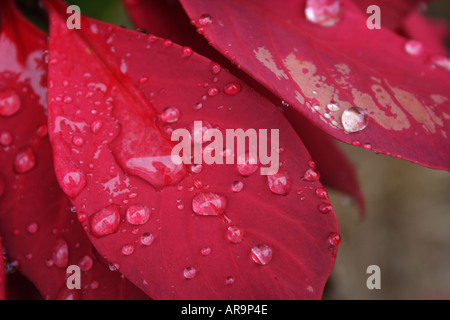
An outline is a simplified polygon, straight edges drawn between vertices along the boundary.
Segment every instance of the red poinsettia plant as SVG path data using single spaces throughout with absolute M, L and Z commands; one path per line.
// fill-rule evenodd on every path
M 355 199 L 364 215 L 364 203 L 353 166 L 336 144 L 336 140 L 440 170 L 450 169 L 448 142 L 450 114 L 450 63 L 444 43 L 445 29 L 428 21 L 418 10 L 418 1 L 291 0 L 287 1 L 198 0 L 162 1 L 127 0 L 122 1 L 138 32 L 83 16 L 79 7 L 68 5 L 59 0 L 42 0 L 49 22 L 48 34 L 36 27 L 21 14 L 13 0 L 0 1 L 0 232 L 4 258 L 0 260 L 0 299 L 24 296 L 10 288 L 21 285 L 10 274 L 15 270 L 32 282 L 44 299 L 320 299 L 336 258 L 340 238 L 337 220 L 325 186 L 347 193 Z M 248 143 L 239 152 L 239 133 Z

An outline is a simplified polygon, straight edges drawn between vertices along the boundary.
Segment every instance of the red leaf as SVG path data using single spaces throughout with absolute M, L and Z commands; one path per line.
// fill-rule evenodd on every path
M 8 116 L 0 116 L 1 139 L 0 176 L 0 232 L 3 237 L 6 253 L 11 264 L 35 284 L 42 296 L 48 299 L 88 298 L 109 299 L 144 298 L 144 294 L 130 283 L 121 279 L 119 274 L 110 271 L 94 254 L 93 248 L 71 209 L 70 201 L 60 188 L 54 174 L 51 145 L 48 139 L 45 114 L 46 80 L 46 66 L 44 58 L 47 47 L 44 34 L 37 29 L 21 16 L 11 1 L 2 1 L 0 5 L 2 27 L 0 37 L 0 109 L 12 110 Z M 70 265 L 80 265 L 82 290 L 69 290 L 66 286 L 66 268 Z
M 2 251 L 2 255 L 0 259 L 0 300 L 5 300 L 5 290 L 6 276 L 4 260 L 3 255 L 3 246 L 1 236 L 0 239 L 0 248 Z
M 95 247 L 125 275 L 154 299 L 275 299 L 319 298 L 334 261 L 337 247 L 329 242 L 330 233 L 337 232 L 336 219 L 329 202 L 315 194 L 321 186 L 317 179 L 309 181 L 302 177 L 311 165 L 308 153 L 289 124 L 273 105 L 242 82 L 205 58 L 196 54 L 186 55 L 178 45 L 83 17 L 80 30 L 67 30 L 65 8 L 55 1 L 47 1 L 50 15 L 49 130 L 60 184 L 67 185 L 65 176 L 69 171 L 78 173 L 72 185 L 78 187 L 85 184 L 74 182 L 84 180 L 86 185 L 72 193 L 74 207 L 90 216 L 84 224 Z M 248 157 L 248 167 L 239 169 L 247 176 L 241 175 L 234 164 L 215 164 L 189 167 L 189 171 L 175 164 L 168 158 L 170 131 L 179 128 L 189 128 L 199 133 L 203 129 L 190 126 L 197 120 L 201 120 L 205 129 L 214 127 L 224 134 L 226 129 L 268 129 L 279 129 L 282 167 L 277 178 L 269 180 L 258 171 L 251 173 L 253 156 Z M 224 88 L 236 81 L 241 90 L 225 93 Z M 147 221 L 141 225 L 136 221 Z M 165 123 L 161 119 L 173 121 Z
M 450 164 L 448 149 L 448 114 L 450 86 L 448 68 L 449 58 L 430 56 L 426 48 L 421 56 L 408 55 L 405 51 L 406 39 L 386 29 L 371 30 L 366 27 L 367 15 L 363 14 L 349 0 L 343 0 L 338 21 L 333 27 L 326 27 L 312 23 L 305 18 L 305 1 L 283 1 L 274 6 L 266 1 L 219 1 L 181 0 L 191 18 L 196 20 L 199 27 L 202 15 L 209 14 L 212 22 L 206 27 L 203 33 L 212 44 L 249 74 L 326 132 L 342 141 L 439 169 L 448 169 Z

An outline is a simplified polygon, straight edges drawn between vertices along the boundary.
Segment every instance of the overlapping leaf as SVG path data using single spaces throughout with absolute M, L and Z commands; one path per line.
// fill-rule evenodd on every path
M 49 99 L 49 131 L 55 156 L 55 168 L 60 185 L 71 197 L 77 211 L 86 213 L 89 218 L 83 223 L 95 248 L 130 280 L 155 299 L 277 299 L 320 298 L 326 280 L 334 262 L 338 240 L 336 219 L 308 154 L 295 132 L 272 104 L 216 64 L 170 41 L 123 29 L 83 17 L 80 30 L 67 30 L 65 8 L 58 1 L 46 1 L 50 16 Z M 201 121 L 205 127 L 215 127 L 225 135 L 225 129 L 278 129 L 280 137 L 279 155 L 281 162 L 280 175 L 268 177 L 255 172 L 247 177 L 240 174 L 235 164 L 174 165 L 170 158 L 171 147 L 170 133 L 177 128 L 189 128 L 194 121 Z M 224 156 L 234 150 L 225 150 Z
M 47 46 L 46 36 L 21 16 L 11 1 L 2 1 L 0 6 L 2 23 L 0 37 L 0 93 L 1 97 L 0 108 L 0 137 L 2 146 L 0 152 L 0 231 L 10 266 L 17 269 L 34 283 L 45 299 L 141 299 L 146 297 L 141 291 L 125 280 L 116 272 L 111 272 L 103 262 L 101 256 L 97 257 L 89 240 L 71 209 L 70 201 L 59 187 L 54 174 L 52 152 L 47 133 L 47 119 L 45 115 L 47 74 L 45 59 Z M 70 290 L 66 285 L 66 268 L 70 265 L 78 265 L 81 270 L 81 289 Z
M 184 8 L 213 46 L 226 55 L 246 72 L 326 132 L 342 141 L 439 169 L 448 169 L 450 164 L 448 149 L 449 105 L 450 82 L 447 57 L 437 56 L 426 48 L 409 55 L 405 49 L 406 39 L 386 29 L 367 29 L 368 16 L 355 7 L 350 0 L 341 1 L 341 8 L 331 27 L 325 27 L 307 20 L 305 14 L 305 1 L 284 1 L 274 5 L 269 1 L 219 1 L 181 0 Z

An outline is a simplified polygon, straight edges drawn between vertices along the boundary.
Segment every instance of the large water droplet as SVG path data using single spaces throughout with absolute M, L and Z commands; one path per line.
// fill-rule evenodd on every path
M 229 95 L 233 95 L 239 93 L 241 89 L 240 84 L 236 82 L 231 82 L 227 84 L 226 84 L 224 88 L 224 92 Z
M 197 270 L 195 268 L 191 267 L 188 267 L 184 269 L 183 274 L 186 279 L 192 279 L 196 276 Z
M 31 147 L 25 147 L 20 150 L 17 154 L 14 161 L 14 168 L 17 173 L 25 173 L 33 169 L 36 165 L 36 159 L 33 151 Z
M 15 114 L 19 111 L 21 107 L 21 103 L 20 98 L 16 92 L 14 90 L 10 89 L 6 89 L 1 91 L 0 92 L 0 115 L 6 117 L 11 116 Z
M 247 153 L 239 155 L 239 156 L 237 160 L 237 168 L 239 172 L 242 176 L 249 176 L 253 174 L 258 168 L 259 164 L 257 155 L 254 153 Z
M 199 215 L 219 215 L 224 213 L 227 201 L 225 197 L 211 192 L 206 193 L 200 193 L 194 196 L 192 203 L 192 208 L 195 213 Z
M 267 245 L 266 244 L 262 244 L 256 246 L 251 249 L 251 259 L 256 263 L 261 265 L 265 265 L 269 263 L 272 259 L 273 252 L 271 248 Z
M 120 222 L 120 208 L 116 205 L 111 205 L 106 207 L 95 213 L 89 218 L 90 228 L 91 234 L 98 238 L 117 232 Z
M 62 238 L 57 238 L 55 244 L 53 248 L 53 260 L 54 264 L 56 267 L 64 269 L 68 266 L 69 258 L 69 250 L 67 242 Z
M 307 20 L 313 23 L 326 27 L 330 27 L 336 25 L 340 21 L 341 13 L 341 0 L 307 0 L 305 10 L 305 15 Z
M 362 109 L 358 107 L 351 107 L 343 112 L 341 117 L 341 121 L 345 131 L 351 133 L 358 132 L 366 128 L 368 122 L 367 113 Z
M 242 229 L 236 226 L 229 226 L 227 230 L 227 238 L 230 242 L 235 243 L 239 243 L 243 240 L 244 236 L 244 233 Z
M 148 220 L 150 216 L 150 212 L 148 208 L 144 205 L 139 204 L 137 205 L 133 205 L 129 207 L 126 213 L 126 218 L 129 223 L 133 225 L 140 225 L 145 224 Z
M 286 195 L 290 192 L 291 182 L 289 178 L 286 173 L 280 172 L 277 173 L 272 175 L 267 175 L 268 183 L 270 189 L 273 193 L 281 195 Z

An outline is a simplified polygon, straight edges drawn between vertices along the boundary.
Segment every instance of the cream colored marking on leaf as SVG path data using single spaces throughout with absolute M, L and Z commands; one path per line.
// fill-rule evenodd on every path
M 376 106 L 370 108 L 369 113 L 373 115 L 376 120 L 380 125 L 386 129 L 391 130 L 399 131 L 407 129 L 411 126 L 406 114 L 402 110 L 394 101 L 391 96 L 382 85 L 375 84 L 370 87 L 375 95 L 376 100 L 383 110 Z
M 449 100 L 447 97 L 437 94 L 433 94 L 431 95 L 430 96 L 430 97 L 435 103 L 440 104 L 441 104 Z
M 274 73 L 276 77 L 280 80 L 281 78 L 288 79 L 287 75 L 285 73 L 283 70 L 278 68 L 276 63 L 274 60 L 272 55 L 270 51 L 263 47 L 260 47 L 252 52 L 256 53 L 255 54 L 256 59 L 259 61 L 272 72 Z

